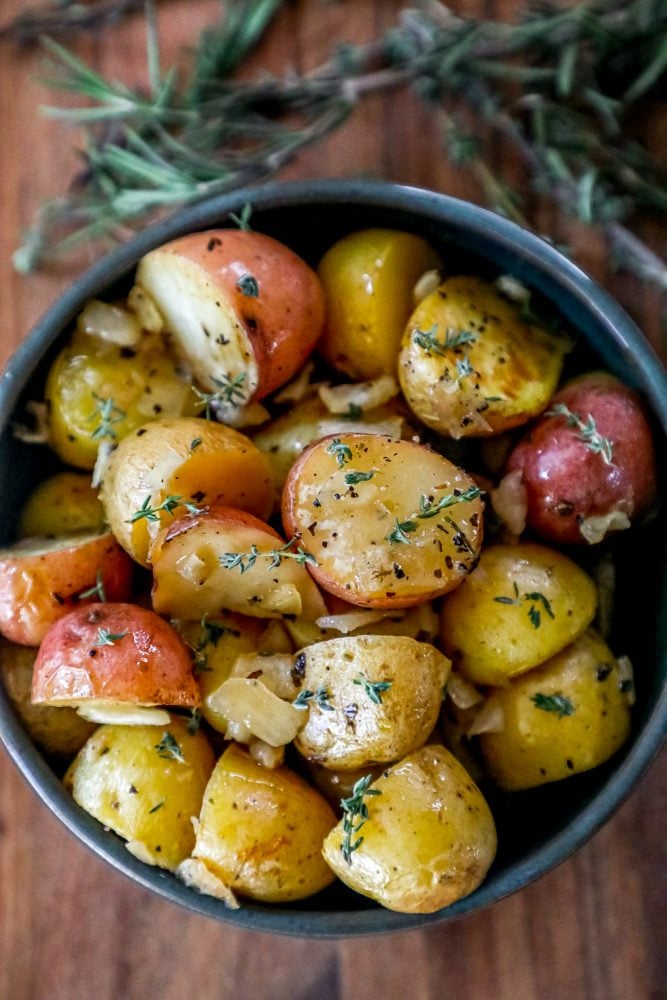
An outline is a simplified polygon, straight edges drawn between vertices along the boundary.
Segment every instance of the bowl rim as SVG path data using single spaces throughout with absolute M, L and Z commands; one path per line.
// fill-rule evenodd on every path
M 147 228 L 91 266 L 47 310 L 9 360 L 0 379 L 0 433 L 7 425 L 25 385 L 44 355 L 87 300 L 125 275 L 148 250 L 187 232 L 219 225 L 249 202 L 257 211 L 293 206 L 344 204 L 406 212 L 417 219 L 459 226 L 516 254 L 532 268 L 560 287 L 604 328 L 615 346 L 631 361 L 655 415 L 667 433 L 667 375 L 656 353 L 624 310 L 603 288 L 550 244 L 506 219 L 469 202 L 417 187 L 367 180 L 308 180 L 270 183 L 208 198 L 181 210 Z M 333 938 L 411 930 L 438 923 L 443 923 L 485 907 L 532 883 L 572 855 L 605 823 L 628 796 L 657 755 L 667 734 L 667 685 L 663 689 L 633 747 L 595 795 L 566 829 L 542 842 L 519 861 L 511 864 L 499 879 L 487 881 L 471 895 L 431 915 L 407 915 L 380 908 L 327 911 L 263 906 L 246 902 L 236 912 L 226 909 L 223 903 L 189 889 L 164 870 L 148 867 L 131 856 L 114 834 L 108 834 L 65 793 L 60 782 L 26 734 L 0 685 L 0 739 L 29 785 L 58 818 L 86 846 L 132 880 L 191 911 L 255 931 L 318 938 Z

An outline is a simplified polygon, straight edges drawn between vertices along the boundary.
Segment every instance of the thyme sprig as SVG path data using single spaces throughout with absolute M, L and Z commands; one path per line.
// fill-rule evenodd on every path
M 413 332 L 413 342 L 427 353 L 442 356 L 449 351 L 459 347 L 473 343 L 477 340 L 478 334 L 468 330 L 455 330 L 447 327 L 443 341 L 437 338 L 438 326 L 434 325 L 428 332 L 417 328 Z
M 303 689 L 292 703 L 293 707 L 300 709 L 305 709 L 312 702 L 324 711 L 335 711 L 330 702 L 331 695 L 325 687 L 321 686 L 314 692 L 308 689 Z
M 217 388 L 209 393 L 203 392 L 194 386 L 192 388 L 199 401 L 199 408 L 204 410 L 204 415 L 207 420 L 213 418 L 215 407 L 223 405 L 239 406 L 246 402 L 246 395 L 244 386 L 247 379 L 247 373 L 242 372 L 232 377 L 224 374 L 219 378 L 211 376 L 211 380 Z
M 80 592 L 76 596 L 76 600 L 84 600 L 94 596 L 96 597 L 97 601 L 104 603 L 106 602 L 106 596 L 103 579 L 103 575 L 101 570 L 98 570 L 96 574 L 96 581 L 94 585 Z
M 393 529 L 385 538 L 392 543 L 409 544 L 410 540 L 407 534 L 416 532 L 418 525 L 417 521 L 433 518 L 443 511 L 459 503 L 472 501 L 480 497 L 482 492 L 477 486 L 473 486 L 463 491 L 457 489 L 436 501 L 431 497 L 421 494 L 419 505 L 419 510 L 409 515 L 405 520 L 401 521 L 397 518 Z
M 269 569 L 276 568 L 286 559 L 293 559 L 297 564 L 302 565 L 308 564 L 318 566 L 316 557 L 299 546 L 293 552 L 293 547 L 299 541 L 298 536 L 295 536 L 281 547 L 265 551 L 260 551 L 255 544 L 251 545 L 250 551 L 241 553 L 229 552 L 222 554 L 219 558 L 220 565 L 226 569 L 237 569 L 243 574 L 253 568 L 258 559 L 269 559 Z
M 613 444 L 610 439 L 600 434 L 597 428 L 596 423 L 592 415 L 588 414 L 585 421 L 577 414 L 572 411 L 564 403 L 558 403 L 545 413 L 545 416 L 561 416 L 565 418 L 567 426 L 576 428 L 579 432 L 577 436 L 586 446 L 590 451 L 601 456 L 605 464 L 613 464 Z
M 373 775 L 369 774 L 359 779 L 354 785 L 351 797 L 341 799 L 340 805 L 343 812 L 343 838 L 341 849 L 345 861 L 350 865 L 352 855 L 362 844 L 364 837 L 356 837 L 369 817 L 368 807 L 364 799 L 368 796 L 377 796 L 382 794 L 381 790 L 369 787 L 373 779 Z
M 115 646 L 116 642 L 119 641 L 129 633 L 125 631 L 118 633 L 113 633 L 106 629 L 102 628 L 98 628 L 98 637 L 94 644 L 95 647 L 110 646 Z
M 353 684 L 363 687 L 366 694 L 373 703 L 378 705 L 382 704 L 382 694 L 392 688 L 393 680 L 373 682 L 363 675 L 358 677 L 353 679 Z
M 513 581 L 513 588 L 514 596 L 497 596 L 493 598 L 494 602 L 505 605 L 516 606 L 522 606 L 523 602 L 528 602 L 528 607 L 527 611 L 530 622 L 535 629 L 540 628 L 542 621 L 542 613 L 539 606 L 541 604 L 542 611 L 548 615 L 552 620 L 556 618 L 549 600 L 543 593 L 535 591 L 526 593 L 520 595 L 517 583 Z
M 108 439 L 115 442 L 118 436 L 114 426 L 126 418 L 126 412 L 119 407 L 111 397 L 101 397 L 96 393 L 92 393 L 95 404 L 95 411 L 89 416 L 89 422 L 98 421 L 91 433 L 91 439 L 96 440 Z
M 172 514 L 177 508 L 181 507 L 185 508 L 188 513 L 193 514 L 200 513 L 202 508 L 195 504 L 184 500 L 180 495 L 170 495 L 158 505 L 151 506 L 151 495 L 149 495 L 143 503 L 140 509 L 134 512 L 126 522 L 132 524 L 140 520 L 144 519 L 150 522 L 158 522 L 160 519 L 160 513 L 164 511 L 165 513 Z

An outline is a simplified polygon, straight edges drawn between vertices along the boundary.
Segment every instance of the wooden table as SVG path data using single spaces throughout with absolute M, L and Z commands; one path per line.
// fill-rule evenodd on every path
M 483 913 L 451 925 L 385 938 L 313 943 L 241 932 L 180 911 L 123 879 L 79 845 L 37 801 L 5 754 L 0 753 L 0 1000 L 113 1000 L 117 998 L 175 1000 L 237 997 L 241 1000 L 429 999 L 456 1000 L 654 1000 L 665 995 L 665 904 L 659 875 L 664 872 L 665 756 L 614 818 L 578 855 L 532 886 Z M 34 81 L 38 55 L 18 52 L 6 42 L 0 46 L 0 360 L 4 360 L 74 275 L 71 270 L 20 279 L 8 259 L 39 198 L 63 190 L 73 161 L 65 128 L 39 118 L 36 108 L 47 95 Z M 283 174 L 287 177 L 371 175 L 411 183 L 474 199 L 480 195 L 468 174 L 444 164 L 433 123 L 409 96 L 372 97 L 342 133 L 307 152 Z M 252 62 L 276 69 L 290 61 L 301 67 L 314 66 L 328 55 L 333 37 L 364 41 L 390 22 L 400 4 L 378 0 L 301 0 L 288 6 Z M 607 274 L 603 247 L 589 235 L 556 221 L 549 207 L 537 209 L 540 225 L 571 245 L 583 266 L 609 285 L 658 344 L 657 304 L 634 282 Z M 134 81 L 144 76 L 142 18 L 134 18 L 100 40 L 79 39 L 75 48 L 99 68 Z M 164 61 L 193 38 L 198 27 L 216 16 L 215 0 L 174 0 L 160 9 Z M 462 0 L 455 8 L 472 16 L 511 16 L 519 5 L 512 0 Z M 497 165 L 516 177 L 520 172 L 507 150 L 496 145 Z M 25 7 L 21 0 L 2 0 L 2 21 Z

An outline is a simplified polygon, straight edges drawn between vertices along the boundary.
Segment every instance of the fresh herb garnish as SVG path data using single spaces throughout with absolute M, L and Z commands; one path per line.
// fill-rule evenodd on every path
M 353 456 L 350 447 L 337 438 L 333 438 L 325 448 L 326 453 L 336 458 L 339 467 L 343 467 L 347 462 L 351 461 Z
M 252 216 L 253 210 L 251 203 L 245 202 L 239 215 L 233 212 L 229 213 L 229 217 L 238 228 L 243 231 L 251 231 L 250 220 Z M 278 6 L 278 2 L 274 2 L 274 7 Z
M 101 440 L 106 438 L 110 440 L 117 440 L 118 436 L 114 426 L 126 418 L 126 412 L 116 405 L 112 397 L 104 398 L 93 392 L 96 410 L 89 416 L 89 423 L 97 419 L 97 423 L 91 434 L 92 440 Z
M 246 401 L 245 391 L 243 387 L 247 377 L 247 373 L 243 372 L 232 378 L 224 374 L 219 378 L 211 376 L 211 380 L 217 387 L 216 391 L 205 393 L 193 386 L 193 390 L 199 399 L 199 408 L 204 410 L 205 419 L 211 419 L 214 406 L 219 405 L 225 405 L 239 406 Z
M 409 515 L 407 519 L 403 521 L 396 519 L 394 527 L 386 539 L 393 543 L 410 544 L 408 534 L 417 531 L 417 521 L 433 518 L 443 511 L 461 502 L 470 502 L 481 496 L 481 491 L 476 485 L 463 491 L 456 490 L 434 502 L 433 498 L 421 494 L 419 510 Z
M 259 285 L 257 280 L 253 275 L 246 273 L 239 278 L 236 283 L 236 287 L 245 297 L 257 298 L 259 295 Z
M 375 474 L 375 470 L 367 472 L 350 472 L 345 474 L 344 480 L 347 485 L 355 485 L 361 482 L 365 482 L 371 480 Z
M 202 715 L 199 709 L 193 708 L 186 723 L 186 729 L 189 735 L 193 736 L 197 734 L 201 726 L 202 719 Z
M 561 718 L 573 715 L 575 711 L 575 707 L 570 699 L 560 693 L 549 695 L 541 693 L 537 693 L 531 697 L 531 700 L 538 709 L 549 712 L 555 713 Z
M 103 580 L 102 570 L 98 570 L 96 574 L 96 581 L 95 585 L 75 595 L 77 600 L 84 600 L 94 596 L 96 596 L 98 601 L 103 603 L 106 602 L 106 595 Z
M 126 631 L 119 633 L 112 633 L 103 628 L 98 628 L 98 638 L 94 645 L 99 647 L 104 646 L 114 646 L 117 641 L 119 641 L 129 633 Z
M 442 356 L 452 349 L 476 342 L 478 334 L 468 330 L 455 330 L 451 328 L 446 328 L 444 340 L 440 341 L 437 337 L 438 328 L 436 324 L 428 332 L 417 329 L 413 333 L 413 342 L 427 353 Z
M 179 507 L 184 507 L 188 513 L 193 514 L 200 513 L 202 508 L 190 502 L 186 501 L 179 495 L 169 495 L 163 502 L 151 508 L 151 495 L 149 495 L 144 502 L 139 510 L 134 512 L 131 517 L 124 523 L 134 523 L 142 519 L 153 522 L 160 521 L 160 512 L 165 512 L 171 514 Z
M 357 678 L 353 679 L 353 684 L 363 686 L 365 692 L 371 701 L 375 704 L 382 704 L 382 693 L 388 690 L 392 687 L 393 681 L 388 681 L 372 682 L 362 675 Z
M 463 379 L 474 373 L 474 369 L 469 359 L 466 357 L 456 361 L 457 381 L 459 386 Z
M 529 602 L 528 612 L 528 616 L 534 628 L 540 628 L 542 619 L 540 609 L 537 605 L 541 604 L 544 612 L 551 618 L 555 618 L 550 602 L 546 596 L 540 592 L 528 592 L 520 595 L 518 586 L 515 581 L 513 584 L 514 597 L 501 596 L 497 596 L 492 599 L 497 603 L 507 605 L 521 606 L 523 602 Z
M 164 731 L 158 744 L 154 747 L 158 754 L 161 758 L 175 760 L 181 763 L 186 763 L 178 742 L 172 733 Z
M 568 427 L 575 427 L 579 432 L 578 437 L 593 454 L 600 454 L 605 464 L 612 464 L 613 452 L 613 444 L 611 440 L 601 435 L 598 430 L 593 416 L 589 413 L 585 422 L 578 414 L 572 411 L 564 404 L 558 403 L 550 410 L 546 412 L 544 416 L 561 416 L 565 418 Z
M 291 551 L 298 539 L 296 535 L 280 548 L 275 548 L 265 552 L 259 550 L 253 543 L 249 552 L 240 553 L 226 552 L 218 558 L 222 567 L 226 569 L 233 569 L 238 568 L 242 575 L 253 567 L 258 559 L 270 559 L 269 568 L 277 568 L 284 559 L 294 559 L 298 565 L 308 564 L 317 566 L 318 562 L 314 555 L 306 551 L 300 546 L 295 551 Z
M 342 418 L 348 420 L 362 420 L 364 413 L 363 408 L 353 402 L 348 405 L 348 410 L 344 414 L 340 414 Z
M 382 794 L 380 790 L 368 787 L 373 780 L 373 775 L 369 774 L 359 779 L 354 785 L 351 797 L 340 800 L 340 805 L 343 812 L 343 838 L 341 849 L 345 861 L 350 865 L 352 853 L 359 848 L 364 838 L 357 835 L 369 817 L 368 807 L 363 799 L 368 796 L 376 796 Z
M 291 704 L 298 709 L 306 709 L 311 701 L 324 711 L 334 711 L 333 706 L 329 703 L 330 695 L 328 691 L 325 687 L 321 686 L 314 692 L 307 689 L 302 690 L 297 697 Z

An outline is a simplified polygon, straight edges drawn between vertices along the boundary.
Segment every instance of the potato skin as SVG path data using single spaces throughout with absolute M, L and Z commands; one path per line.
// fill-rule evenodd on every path
M 544 408 L 555 391 L 562 369 L 565 344 L 540 327 L 529 325 L 520 320 L 517 308 L 500 295 L 493 284 L 476 277 L 459 276 L 448 279 L 422 301 L 409 319 L 403 339 L 398 365 L 399 380 L 408 405 L 422 422 L 440 433 L 456 438 L 467 436 L 485 436 L 521 425 Z M 456 335 L 466 331 L 472 342 L 443 348 L 447 334 Z M 432 331 L 441 346 L 432 350 L 426 350 L 420 341 Z M 470 366 L 470 372 L 459 367 L 467 362 Z
M 98 603 L 77 609 L 55 624 L 42 643 L 35 664 L 32 695 L 33 703 L 77 703 L 89 700 L 105 699 L 141 705 L 167 705 L 194 707 L 200 703 L 199 691 L 193 676 L 189 652 L 177 633 L 164 621 L 151 611 L 129 604 Z M 100 630 L 119 637 L 110 644 L 100 643 Z
M 173 720 L 169 726 L 138 726 L 102 725 L 90 738 L 70 766 L 63 782 L 78 804 L 101 823 L 128 841 L 128 849 L 143 861 L 172 871 L 191 853 L 195 840 L 191 818 L 199 813 L 206 784 L 216 762 L 210 746 L 202 731 L 191 734 L 182 720 Z M 158 749 L 160 743 L 167 732 L 176 742 L 182 761 Z
M 179 238 L 151 252 L 139 263 L 136 282 L 149 291 L 166 318 L 169 331 L 174 335 L 178 349 L 192 366 L 196 380 L 208 390 L 216 389 L 210 377 L 220 366 L 225 367 L 225 345 L 210 344 L 210 336 L 195 344 L 171 308 L 168 292 L 160 283 L 160 270 L 190 268 L 209 299 L 224 303 L 234 317 L 232 321 L 249 352 L 248 369 L 256 370 L 256 376 L 246 379 L 250 391 L 244 401 L 261 399 L 287 381 L 301 366 L 311 352 L 322 330 L 324 315 L 324 301 L 321 285 L 315 272 L 287 246 L 259 232 L 225 229 L 194 233 Z M 238 283 L 245 274 L 257 279 L 258 296 L 243 294 Z
M 326 710 L 311 700 L 308 709 L 308 719 L 295 740 L 295 747 L 307 760 L 337 771 L 356 770 L 372 764 L 393 762 L 422 746 L 428 738 L 437 720 L 450 663 L 434 646 L 404 637 L 366 635 L 333 639 L 308 647 L 297 654 L 298 675 L 301 679 L 301 690 L 315 692 L 323 688 L 328 694 Z M 364 683 L 389 683 L 389 688 L 371 696 Z
M 326 325 L 319 347 L 320 353 L 333 367 L 357 380 L 371 379 L 383 374 L 394 374 L 403 329 L 414 306 L 413 290 L 416 283 L 426 271 L 442 269 L 442 258 L 420 236 L 395 230 L 374 228 L 355 232 L 342 238 L 329 249 L 320 262 L 318 272 L 323 284 L 326 302 Z
M 474 565 L 481 545 L 483 504 L 473 481 L 465 472 L 425 446 L 380 435 L 346 433 L 311 444 L 292 468 L 283 490 L 282 514 L 286 532 L 302 537 L 304 545 L 318 562 L 307 567 L 322 588 L 350 603 L 370 608 L 403 608 L 422 603 L 455 588 Z M 422 500 L 438 500 L 457 491 L 475 490 L 475 499 L 454 503 L 436 515 L 420 518 L 418 514 Z M 409 520 L 412 526 L 402 542 L 388 539 L 398 523 Z M 372 479 L 348 485 L 347 475 L 372 473 Z
M 324 841 L 323 856 L 340 879 L 353 889 L 392 910 L 408 913 L 432 913 L 473 892 L 483 880 L 495 856 L 496 836 L 494 820 L 485 799 L 461 764 L 442 746 L 428 745 L 390 767 L 370 787 L 381 794 L 363 799 L 370 814 L 355 837 L 364 838 L 347 863 L 341 849 L 344 837 L 342 820 Z
M 321 858 L 321 843 L 336 821 L 335 815 L 323 797 L 285 766 L 269 770 L 258 764 L 236 744 L 231 744 L 219 760 L 205 791 L 193 857 L 200 860 L 233 891 L 260 902 L 284 903 L 305 898 L 324 888 L 333 881 L 333 874 Z
M 198 418 L 163 419 L 141 428 L 122 442 L 113 454 L 106 469 L 101 494 L 107 518 L 117 540 L 138 563 L 148 566 L 150 545 L 159 529 L 184 512 L 179 506 L 172 514 L 161 512 L 157 522 L 139 521 L 128 523 L 149 496 L 152 506 L 158 506 L 170 494 L 200 506 L 222 504 L 249 511 L 260 517 L 268 516 L 272 506 L 274 491 L 271 472 L 266 458 L 246 436 L 230 427 Z
M 595 615 L 597 596 L 593 582 L 571 559 L 551 549 L 530 543 L 515 545 L 494 545 L 484 551 L 476 568 L 456 591 L 444 601 L 441 613 L 441 638 L 443 648 L 470 681 L 480 684 L 503 685 L 510 678 L 543 662 L 571 642 L 587 628 Z M 540 597 L 531 595 L 541 595 L 549 604 L 553 618 Z
M 612 461 L 608 463 L 581 439 L 581 430 L 568 424 L 567 416 L 543 416 L 512 451 L 506 466 L 507 473 L 519 470 L 528 495 L 527 523 L 540 536 L 557 544 L 580 544 L 592 540 L 583 534 L 585 519 L 606 517 L 615 513 L 625 514 L 630 521 L 638 519 L 650 506 L 656 495 L 656 461 L 651 432 L 641 401 L 629 388 L 607 373 L 595 372 L 573 380 L 553 397 L 548 413 L 563 404 L 584 423 L 592 416 L 598 433 L 612 444 Z
M 108 600 L 124 600 L 129 596 L 132 578 L 132 564 L 110 533 L 60 538 L 57 542 L 38 539 L 24 540 L 0 551 L 0 633 L 11 641 L 28 646 L 38 646 L 53 624 L 75 608 L 90 603 L 95 597 L 81 598 L 77 595 L 94 587 L 99 573 Z
M 18 527 L 18 537 L 56 537 L 82 532 L 101 531 L 105 524 L 104 510 L 96 490 L 92 487 L 89 476 L 63 470 L 40 483 L 28 498 L 21 512 Z
M 525 789 L 562 779 L 597 766 L 605 761 L 623 745 L 630 733 L 630 702 L 613 653 L 593 630 L 589 630 L 546 663 L 513 681 L 505 688 L 493 694 L 491 700 L 502 712 L 504 723 L 502 731 L 481 733 L 480 742 L 489 773 L 501 787 L 510 791 Z M 555 696 L 566 697 L 565 710 L 571 714 L 540 708 L 533 699 L 537 696 Z
M 94 731 L 96 726 L 80 717 L 74 709 L 64 707 L 58 708 L 42 705 L 32 705 L 31 692 L 34 662 L 37 654 L 37 649 L 0 642 L 0 674 L 8 696 L 21 718 L 31 738 L 49 754 L 63 758 L 71 758 L 79 750 Z

